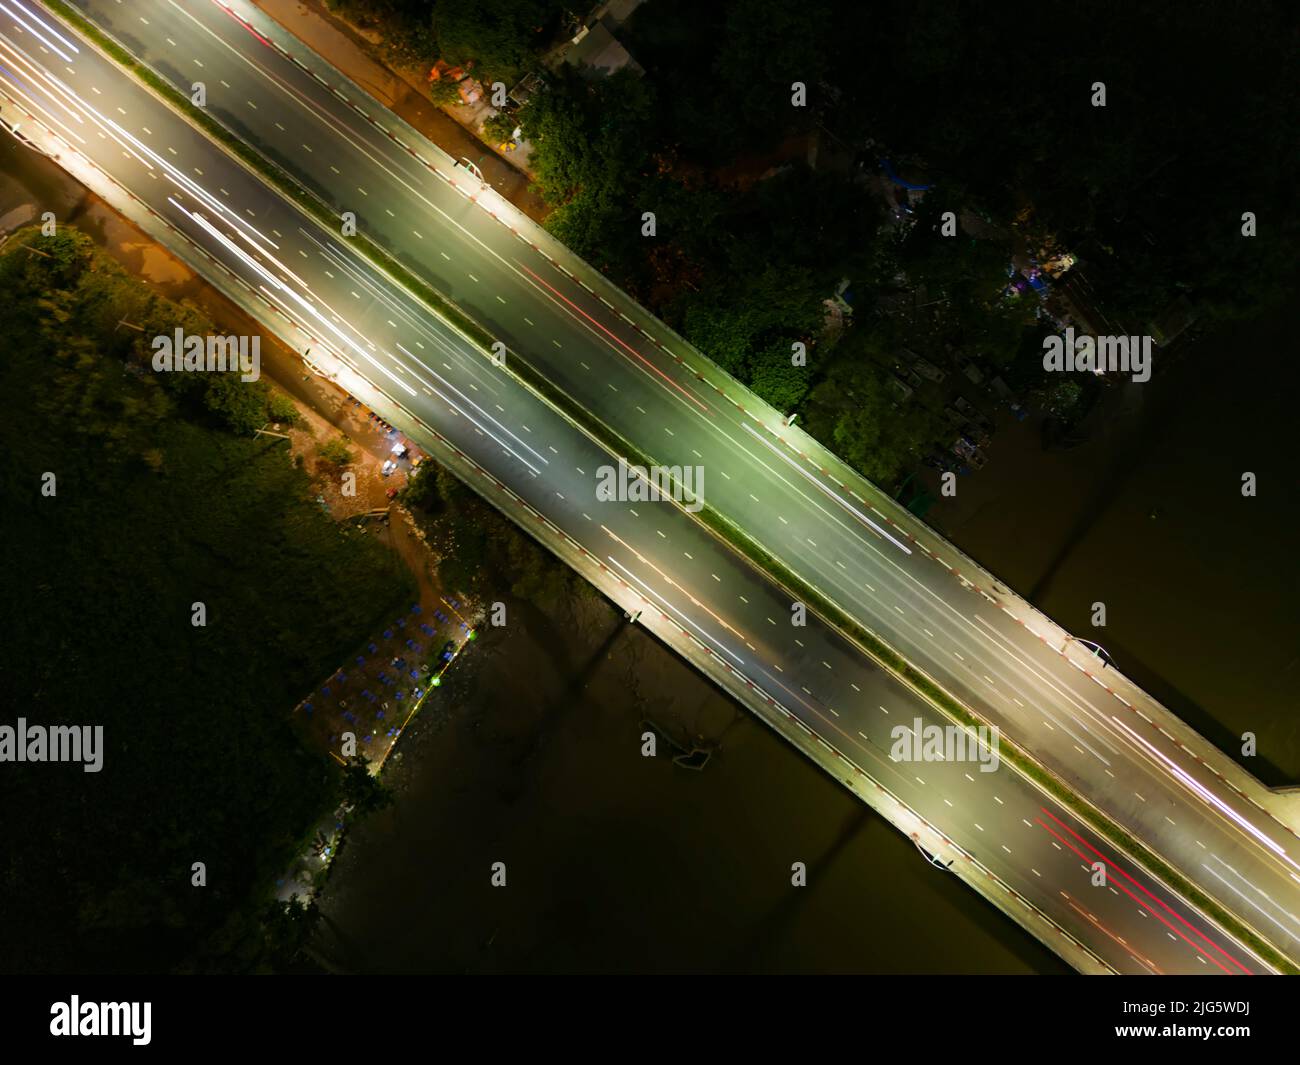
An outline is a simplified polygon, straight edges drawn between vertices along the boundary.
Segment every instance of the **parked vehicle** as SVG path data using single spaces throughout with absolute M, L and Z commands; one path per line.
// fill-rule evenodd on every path
M 958 359 L 958 369 L 974 384 L 979 385 L 983 383 L 984 377 L 977 364 L 971 359 L 963 357 Z
M 934 382 L 942 382 L 947 375 L 944 371 L 924 358 L 916 357 L 912 363 L 913 370 L 922 377 Z
M 957 460 L 953 455 L 932 452 L 922 459 L 924 465 L 942 472 L 954 472 L 960 476 L 964 476 L 970 473 L 969 467 Z
M 920 387 L 922 383 L 922 379 L 914 370 L 900 363 L 895 363 L 893 370 L 895 376 L 903 380 L 907 383 L 914 389 Z
M 978 469 L 982 468 L 986 461 L 984 456 L 978 447 L 974 446 L 963 438 L 959 437 L 952 447 L 952 453 L 968 461 L 973 468 Z

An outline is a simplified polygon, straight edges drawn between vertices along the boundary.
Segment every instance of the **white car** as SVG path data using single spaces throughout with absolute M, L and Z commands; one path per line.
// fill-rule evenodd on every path
M 385 478 L 397 469 L 397 464 L 391 460 L 387 460 L 382 464 L 381 473 Z

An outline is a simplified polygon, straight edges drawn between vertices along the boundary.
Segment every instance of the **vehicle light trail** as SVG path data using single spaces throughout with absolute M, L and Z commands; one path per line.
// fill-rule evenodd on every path
M 906 554 L 911 555 L 913 551 L 825 485 L 755 430 L 747 422 L 743 424 L 744 429 L 770 450 L 776 454 L 814 485 L 873 530 L 893 544 Z

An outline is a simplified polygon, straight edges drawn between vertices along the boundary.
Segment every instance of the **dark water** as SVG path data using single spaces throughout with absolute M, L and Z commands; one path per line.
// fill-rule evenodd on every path
M 438 694 L 445 702 L 421 723 L 393 779 L 402 792 L 397 806 L 360 827 L 341 856 L 322 906 L 330 919 L 318 947 L 331 966 L 351 972 L 1062 972 L 1064 965 L 954 878 L 928 865 L 911 843 L 640 630 L 629 630 L 602 605 L 595 620 L 573 625 L 526 609 L 512 609 L 513 624 L 457 663 L 466 667 Z M 639 755 L 641 722 L 648 717 L 683 741 L 693 737 L 721 747 L 701 773 Z M 791 864 L 807 863 L 808 887 L 791 887 Z M 490 866 L 506 863 L 506 887 L 489 886 Z
M 407 736 L 390 775 L 402 799 L 355 834 L 341 856 L 324 905 L 329 918 L 318 952 L 329 965 L 351 971 L 1065 971 L 1056 958 L 955 880 L 927 865 L 909 842 L 641 631 L 626 632 L 606 606 L 587 610 L 584 625 L 517 605 L 514 624 L 462 658 L 432 708 Z M 7 138 L 0 140 L 0 215 L 16 226 L 47 210 L 92 234 L 132 269 L 165 285 L 170 298 L 187 296 L 216 309 L 220 301 L 49 161 Z M 638 751 L 646 717 L 685 741 L 691 737 L 720 747 L 703 773 L 674 768 L 668 758 L 645 760 Z M 808 864 L 808 888 L 790 887 L 790 866 L 796 860 Z M 489 866 L 506 861 L 507 888 L 488 887 Z
M 957 882 L 924 866 L 909 843 L 657 645 L 625 634 L 576 691 L 564 680 L 591 663 L 556 664 L 599 640 L 535 615 L 527 629 L 501 636 L 441 731 L 413 745 L 399 809 L 358 833 L 325 902 L 335 926 L 322 947 L 335 964 L 352 971 L 692 971 L 1061 972 L 1061 962 Z M 1273 782 L 1300 770 L 1294 688 L 1300 629 L 1296 565 L 1289 557 L 1300 512 L 1290 452 L 1298 368 L 1286 358 L 1283 314 L 1191 345 L 1147 385 L 1125 388 L 1096 413 L 1090 443 L 1069 452 L 1044 452 L 1033 422 L 1002 429 L 988 467 L 956 504 L 931 513 L 961 546 L 1076 632 L 1085 632 L 1093 602 L 1107 603 L 1108 626 L 1099 637 L 1125 671 L 1201 730 L 1221 742 L 1247 728 L 1259 734 L 1262 756 L 1250 768 Z M 648 715 L 721 741 L 723 750 L 703 774 L 691 774 L 634 756 L 639 720 Z M 809 862 L 810 887 L 790 889 L 788 868 L 795 859 Z M 506 860 L 509 886 L 489 888 L 488 866 Z M 1241 497 L 1243 471 L 1258 474 L 1259 496 Z
M 351 838 L 323 902 L 329 920 L 318 951 L 330 965 L 348 971 L 643 971 L 1064 972 L 1057 958 L 954 879 L 926 865 L 909 842 L 642 632 L 628 633 L 601 609 L 579 624 L 520 607 L 513 625 L 464 658 L 436 704 L 407 739 L 392 776 L 402 798 Z M 956 542 L 1075 631 L 1084 632 L 1091 602 L 1106 601 L 1110 623 L 1101 639 L 1123 668 L 1204 732 L 1219 740 L 1248 728 L 1259 733 L 1264 777 L 1300 776 L 1300 748 L 1293 690 L 1297 677 L 1297 569 L 1289 556 L 1300 511 L 1291 458 L 1297 371 L 1280 316 L 1203 341 L 1177 366 L 1105 414 L 1090 444 L 1067 453 L 1042 453 L 1032 424 L 1005 428 L 994 441 L 989 468 L 963 483 L 963 497 L 930 514 Z M 22 203 L 75 220 L 108 243 L 135 238 L 52 164 L 6 139 L 0 146 L 0 216 Z M 642 721 L 648 716 L 672 732 L 720 746 L 705 771 L 696 774 L 638 754 Z M 1260 496 L 1243 501 L 1238 487 L 1243 469 L 1259 473 Z M 789 886 L 793 861 L 808 863 L 809 887 Z M 490 865 L 506 862 L 507 887 L 489 887 Z
M 1255 322 L 1211 333 L 1176 354 L 1162 370 L 1158 351 L 1152 382 L 1128 385 L 1093 419 L 1091 441 L 1073 451 L 1046 453 L 1032 443 L 1038 427 L 1030 423 L 1002 430 L 994 440 L 985 484 L 972 477 L 966 497 L 930 513 L 955 542 L 1072 631 L 1097 639 L 1112 653 L 1118 667 L 1271 786 L 1300 781 L 1300 566 L 1296 561 L 1300 508 L 1296 452 L 1300 378 L 1288 314 L 1281 310 Z M 1239 736 L 1249 730 L 1258 736 L 1259 756 L 1243 760 Z M 1106 603 L 1107 626 L 1093 631 L 1089 618 L 1093 602 Z M 1257 474 L 1258 495 L 1242 497 L 1242 473 Z

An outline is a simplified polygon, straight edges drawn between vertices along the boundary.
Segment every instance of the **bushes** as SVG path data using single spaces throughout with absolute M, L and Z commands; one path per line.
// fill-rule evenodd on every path
M 0 701 L 37 721 L 103 724 L 106 743 L 104 774 L 68 774 L 17 765 L 0 775 L 0 803 L 23 811 L 30 842 L 5 849 L 6 944 L 0 967 L 65 971 L 169 971 L 278 873 L 309 825 L 340 798 L 341 778 L 328 761 L 301 748 L 286 722 L 291 707 L 399 603 L 410 602 L 410 582 L 398 562 L 369 537 L 345 536 L 310 498 L 308 477 L 284 459 L 283 447 L 216 429 L 203 402 L 207 394 L 235 404 L 264 390 L 212 383 L 211 375 L 132 373 L 116 354 L 131 347 L 110 315 L 78 313 L 75 297 L 87 277 L 117 286 L 114 264 L 88 247 L 85 259 L 62 265 L 21 250 L 25 230 L 0 253 L 0 390 L 20 398 L 0 421 L 0 511 L 5 515 L 0 554 L 8 598 L 19 607 L 0 614 L 6 668 L 0 671 Z M 197 855 L 221 873 L 212 890 L 196 893 L 183 874 Z M 147 286 L 122 279 L 123 306 L 149 307 Z M 44 500 L 34 489 L 45 470 L 57 474 L 57 495 Z M 190 603 L 207 604 L 207 627 L 190 624 Z M 203 385 L 203 392 L 180 389 L 185 378 Z M 86 239 L 69 230 L 65 249 Z
M 484 121 L 483 128 L 484 132 L 493 145 L 507 141 L 517 125 L 516 116 L 505 112 L 497 112 Z
M 348 446 L 347 437 L 340 436 L 328 441 L 320 447 L 319 454 L 322 459 L 340 468 L 347 465 L 353 461 L 353 455 Z
M 272 421 L 288 426 L 292 426 L 298 422 L 299 416 L 296 406 L 286 394 L 272 390 L 268 396 L 267 409 L 267 414 Z
M 212 372 L 208 377 L 208 384 L 204 394 L 204 403 L 208 410 L 216 414 L 227 428 L 242 435 L 251 435 L 266 424 L 268 417 L 268 405 L 271 393 L 267 385 L 261 381 L 243 382 L 238 372 Z

